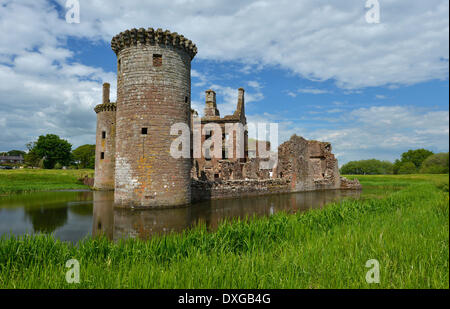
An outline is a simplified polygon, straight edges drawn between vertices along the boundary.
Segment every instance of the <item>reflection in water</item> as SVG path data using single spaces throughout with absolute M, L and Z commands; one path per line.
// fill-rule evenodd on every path
M 256 216 L 269 216 L 281 211 L 292 213 L 303 211 L 313 208 L 321 208 L 326 204 L 346 197 L 359 198 L 361 191 L 348 191 L 330 190 L 328 191 L 319 191 L 291 194 L 273 195 L 236 199 L 215 200 L 200 203 L 183 208 L 148 210 L 131 210 L 113 207 L 113 192 L 94 192 L 94 202 L 93 235 L 105 235 L 109 238 L 116 240 L 129 237 L 147 239 L 153 235 L 174 232 L 179 232 L 191 227 L 200 222 L 204 223 L 211 230 L 215 230 L 223 220 Z
M 95 236 L 102 235 L 115 240 L 131 237 L 136 237 L 147 239 L 153 235 L 182 231 L 195 225 L 200 222 L 206 225 L 209 230 L 215 230 L 222 220 L 259 216 L 269 216 L 280 211 L 292 213 L 322 207 L 326 204 L 347 197 L 360 198 L 360 191 L 339 191 L 330 190 L 290 194 L 272 195 L 234 199 L 207 201 L 182 208 L 151 210 L 132 210 L 113 207 L 113 192 L 68 191 L 64 192 L 43 192 L 6 196 L 0 196 L 0 236 L 7 234 L 20 235 L 39 232 L 44 233 L 54 233 L 55 237 L 65 241 L 77 242 L 91 233 Z
M 57 192 L 41 192 L 4 196 L 0 196 L 0 236 L 7 234 L 20 235 L 34 233 L 54 233 L 56 237 L 62 240 L 77 241 L 88 234 L 91 226 L 92 210 L 93 210 L 92 199 L 92 192 L 88 191 L 59 191 Z
M 42 206 L 38 208 L 31 208 L 25 209 L 25 217 L 30 218 L 33 228 L 34 232 L 39 233 L 37 232 L 46 233 L 50 233 L 54 232 L 57 228 L 62 226 L 66 224 L 68 216 L 68 207 L 54 208 L 49 208 Z

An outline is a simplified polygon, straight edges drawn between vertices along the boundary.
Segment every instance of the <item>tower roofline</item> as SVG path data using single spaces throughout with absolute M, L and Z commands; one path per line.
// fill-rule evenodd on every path
M 177 33 L 166 30 L 164 31 L 160 28 L 156 30 L 152 28 L 145 29 L 143 28 L 137 29 L 133 28 L 133 29 L 124 31 L 112 38 L 111 45 L 112 50 L 117 54 L 123 49 L 137 44 L 152 45 L 158 44 L 171 46 L 183 50 L 189 54 L 192 60 L 197 53 L 197 47 L 192 41 Z
M 97 113 L 107 111 L 116 111 L 116 108 L 117 106 L 115 102 L 107 102 L 109 103 L 104 103 L 97 105 L 94 109 L 95 112 Z

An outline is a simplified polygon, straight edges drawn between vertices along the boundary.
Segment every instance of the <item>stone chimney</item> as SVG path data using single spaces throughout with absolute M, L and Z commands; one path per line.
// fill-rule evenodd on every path
M 110 84 L 108 83 L 104 83 L 103 86 L 103 100 L 102 102 L 103 104 L 110 103 Z
M 236 110 L 234 114 L 234 116 L 239 117 L 243 122 L 245 119 L 245 103 L 244 98 L 245 92 L 244 88 L 239 88 L 238 91 L 238 101 Z
M 206 105 L 204 111 L 204 115 L 205 117 L 209 117 L 220 116 L 220 114 L 217 108 L 216 101 L 216 93 L 212 90 L 210 89 L 205 92 L 206 93 L 205 98 L 206 96 Z

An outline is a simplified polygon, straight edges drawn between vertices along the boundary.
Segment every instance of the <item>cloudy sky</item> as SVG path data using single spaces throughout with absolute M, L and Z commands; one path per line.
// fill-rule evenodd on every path
M 438 152 L 449 150 L 449 0 L 380 0 L 380 23 L 366 23 L 366 0 L 267 0 L 263 1 L 223 0 L 152 0 L 144 1 L 80 0 L 80 24 L 66 22 L 66 1 L 24 0 L 0 0 L 0 151 L 25 148 L 25 144 L 43 134 L 53 133 L 69 140 L 75 146 L 95 142 L 95 105 L 101 103 L 101 86 L 104 81 L 112 84 L 112 100 L 115 100 L 116 78 L 116 57 L 110 47 L 110 41 L 113 36 L 127 29 L 145 27 L 162 28 L 183 34 L 195 43 L 199 51 L 192 64 L 192 105 L 201 113 L 203 109 L 204 91 L 209 88 L 215 89 L 221 115 L 231 114 L 236 105 L 238 87 L 246 88 L 246 112 L 249 121 L 277 122 L 279 126 L 279 140 L 284 141 L 295 133 L 307 138 L 331 142 L 341 164 L 351 160 L 373 158 L 393 160 L 406 150 L 423 147 Z

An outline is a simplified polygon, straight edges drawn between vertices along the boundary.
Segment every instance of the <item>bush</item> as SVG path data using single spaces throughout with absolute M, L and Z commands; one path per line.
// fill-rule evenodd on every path
M 431 156 L 426 159 L 422 164 L 422 166 L 420 170 L 421 173 L 430 174 L 448 174 L 449 172 L 449 153 L 439 153 Z
M 413 174 L 417 172 L 417 169 L 414 163 L 412 162 L 405 162 L 401 164 L 398 171 L 398 174 Z
M 388 161 L 382 161 L 374 159 L 369 160 L 351 161 L 343 165 L 341 169 L 341 174 L 354 175 L 372 175 L 389 174 L 393 174 L 393 164 Z
M 433 152 L 425 149 L 417 149 L 415 150 L 409 150 L 401 155 L 401 162 L 412 162 L 418 170 L 420 168 L 422 164 L 426 159 L 434 154 Z
M 62 164 L 58 162 L 57 162 L 54 167 L 54 169 L 62 169 Z

